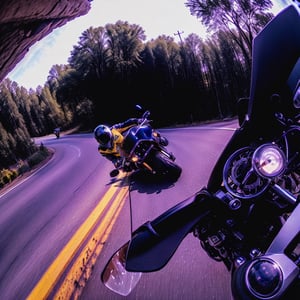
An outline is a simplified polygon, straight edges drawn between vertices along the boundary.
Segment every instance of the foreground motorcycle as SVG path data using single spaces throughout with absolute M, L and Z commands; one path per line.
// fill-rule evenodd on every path
M 110 176 L 114 177 L 118 175 L 120 170 L 127 172 L 131 171 L 142 170 L 151 174 L 167 176 L 168 178 L 177 179 L 180 175 L 182 171 L 181 167 L 174 162 L 176 158 L 173 154 L 166 149 L 169 142 L 166 138 L 161 135 L 160 132 L 152 128 L 149 118 L 150 114 L 149 110 L 145 110 L 138 125 L 132 127 L 124 133 L 124 139 L 121 150 L 119 149 L 122 159 L 120 165 L 115 169 L 110 172 Z M 136 108 L 142 112 L 141 106 L 137 105 Z
M 239 126 L 226 146 L 215 165 L 208 181 L 207 186 L 194 195 L 178 204 L 155 219 L 144 224 L 132 233 L 131 240 L 118 250 L 108 263 L 102 274 L 102 281 L 108 288 L 122 295 L 128 295 L 136 285 L 143 272 L 153 272 L 161 269 L 167 264 L 187 234 L 192 233 L 211 259 L 224 263 L 231 275 L 231 286 L 233 299 L 294 299 L 300 291 L 300 115 L 298 110 L 300 102 L 300 19 L 299 9 L 291 4 L 283 10 L 267 24 L 254 40 L 253 47 L 253 58 L 250 93 L 249 99 L 243 99 L 239 104 Z M 248 107 L 245 111 L 245 101 Z

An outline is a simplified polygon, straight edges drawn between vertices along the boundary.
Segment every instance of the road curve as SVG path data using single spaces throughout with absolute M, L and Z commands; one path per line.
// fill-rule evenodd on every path
M 119 181 L 111 181 L 108 175 L 112 165 L 97 153 L 97 146 L 91 134 L 64 136 L 60 139 L 49 138 L 36 140 L 55 150 L 55 154 L 46 166 L 35 173 L 7 193 L 0 196 L 0 256 L 2 262 L 0 266 L 0 294 L 6 299 L 24 299 L 34 291 L 45 274 L 52 274 L 49 270 L 55 261 L 60 258 L 59 263 L 68 259 L 68 254 L 62 254 L 66 246 L 77 240 L 78 232 L 101 204 L 110 189 L 121 190 L 127 187 Z M 183 167 L 183 173 L 176 183 L 151 183 L 147 182 L 131 183 L 131 192 L 111 201 L 111 206 L 119 200 L 122 206 L 115 224 L 109 220 L 105 223 L 111 224 L 110 233 L 102 241 L 98 256 L 93 262 L 91 272 L 80 290 L 80 299 L 125 299 L 106 289 L 100 281 L 100 274 L 109 257 L 120 246 L 129 239 L 131 228 L 135 228 L 147 220 L 152 219 L 164 211 L 197 191 L 204 186 L 215 161 L 237 124 L 233 121 L 211 125 L 188 128 L 161 130 L 170 140 L 169 149 L 173 151 L 177 159 L 177 163 Z M 168 265 L 161 271 L 144 275 L 141 281 L 128 299 L 180 299 L 185 298 L 200 299 L 230 299 L 229 278 L 224 266 L 211 261 L 201 249 L 198 241 L 189 235 L 181 245 Z M 104 223 L 104 218 L 96 224 L 100 226 Z M 130 210 L 133 214 L 130 221 Z M 52 291 L 51 297 L 56 294 Z

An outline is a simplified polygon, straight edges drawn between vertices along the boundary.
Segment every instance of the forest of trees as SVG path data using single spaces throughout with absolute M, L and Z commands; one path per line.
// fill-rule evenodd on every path
M 31 138 L 52 133 L 55 127 L 60 127 L 65 130 L 78 126 L 83 130 L 90 131 L 100 123 L 110 124 L 122 121 L 135 115 L 134 107 L 137 103 L 150 110 L 156 127 L 161 127 L 179 124 L 194 123 L 212 119 L 220 119 L 235 116 L 237 99 L 248 96 L 250 83 L 252 40 L 263 27 L 273 16 L 269 11 L 272 7 L 272 1 L 226 0 L 213 1 L 205 0 L 187 0 L 185 4 L 191 15 L 197 18 L 209 29 L 210 37 L 204 41 L 194 33 L 177 43 L 173 37 L 163 35 L 151 40 L 146 40 L 143 28 L 139 25 L 121 21 L 96 28 L 90 27 L 81 34 L 78 44 L 73 46 L 67 65 L 53 65 L 43 86 L 28 90 L 7 78 L 0 83 L 0 151 L 1 157 L 0 170 L 15 164 L 33 154 L 38 149 Z

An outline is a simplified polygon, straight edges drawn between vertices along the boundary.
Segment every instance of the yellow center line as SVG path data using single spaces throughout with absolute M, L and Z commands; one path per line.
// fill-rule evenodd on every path
M 73 236 L 66 246 L 62 250 L 48 269 L 34 288 L 27 298 L 29 300 L 46 299 L 49 294 L 55 285 L 65 269 L 68 265 L 82 244 L 83 242 L 97 222 L 98 219 L 101 214 L 110 201 L 117 190 L 120 190 L 120 187 L 112 186 L 110 188 L 99 203 L 86 220 Z
M 90 277 L 95 263 L 105 243 L 122 208 L 125 203 L 125 196 L 128 191 L 127 188 L 123 187 L 120 192 L 113 201 L 112 205 L 105 215 L 99 226 L 98 226 L 90 239 L 85 245 L 76 259 L 61 285 L 53 298 L 54 300 L 67 299 L 78 299 L 89 278 Z

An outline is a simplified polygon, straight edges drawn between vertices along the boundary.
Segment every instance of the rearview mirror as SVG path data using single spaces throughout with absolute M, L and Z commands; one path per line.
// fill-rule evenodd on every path
M 141 277 L 142 273 L 138 272 L 128 272 L 125 268 L 126 259 L 126 255 L 129 243 L 129 241 L 119 249 L 111 258 L 108 262 L 103 271 L 101 275 L 101 280 L 105 286 L 114 292 L 119 294 L 125 296 L 129 295 L 139 281 Z

